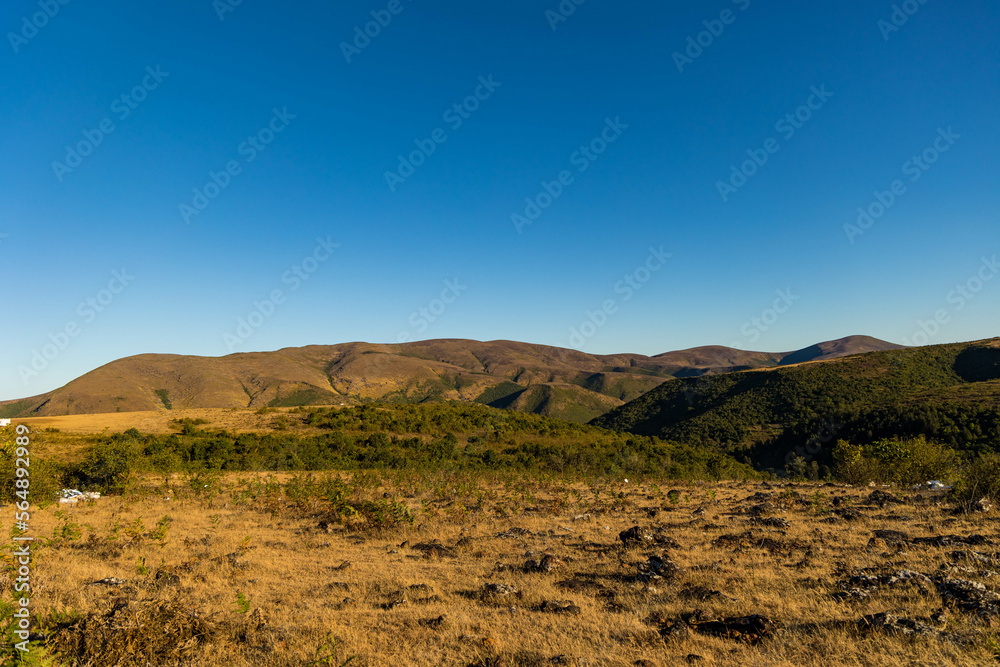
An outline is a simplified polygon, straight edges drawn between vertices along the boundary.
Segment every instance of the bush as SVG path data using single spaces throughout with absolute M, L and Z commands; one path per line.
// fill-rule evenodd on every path
M 990 498 L 995 502 L 1000 502 L 1000 454 L 989 453 L 980 456 L 965 467 L 954 487 L 953 494 L 955 500 L 961 505 L 967 508 L 981 498 L 986 497 Z
M 56 500 L 63 485 L 64 469 L 56 463 L 30 455 L 29 460 L 29 500 L 34 503 Z M 15 502 L 21 499 L 15 496 L 17 489 L 15 483 L 17 479 L 15 472 L 17 465 L 16 449 L 14 429 L 11 427 L 0 429 L 0 502 Z
M 843 440 L 838 441 L 833 452 L 837 476 L 843 481 L 857 485 L 863 485 L 873 481 L 879 483 L 894 483 L 901 486 L 907 486 L 932 480 L 948 480 L 954 477 L 960 460 L 957 452 L 937 443 L 928 442 L 923 435 L 910 439 L 883 439 L 869 445 L 859 446 Z
M 104 493 L 121 493 L 126 489 L 134 474 L 137 455 L 134 441 L 129 438 L 117 437 L 94 445 L 84 460 L 69 471 L 69 477 L 76 485 L 91 488 L 97 487 Z

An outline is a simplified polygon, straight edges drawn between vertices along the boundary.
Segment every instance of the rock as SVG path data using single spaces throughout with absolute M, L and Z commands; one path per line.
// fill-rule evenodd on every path
M 122 579 L 114 577 L 109 577 L 91 582 L 86 585 L 123 586 L 126 582 Z
M 643 529 L 639 524 L 619 533 L 619 538 L 626 547 L 654 544 L 661 547 L 671 549 L 679 549 L 680 545 L 674 538 L 669 536 L 658 530 Z
M 157 585 L 178 585 L 180 582 L 180 577 L 175 573 L 165 570 L 157 570 L 154 579 Z
M 481 592 L 481 597 L 495 597 L 520 596 L 520 590 L 508 585 L 500 583 L 486 583 Z
M 726 595 L 717 590 L 712 590 L 702 586 L 688 586 L 679 591 L 680 597 L 687 600 L 707 601 L 715 599 L 736 602 L 735 598 Z
M 688 638 L 691 634 L 691 630 L 689 626 L 681 620 L 674 620 L 672 621 L 665 621 L 660 627 L 659 632 L 661 636 L 666 639 L 672 639 L 680 641 Z
M 983 513 L 987 513 L 993 510 L 993 505 L 991 501 L 988 497 L 983 497 L 973 503 L 971 507 L 973 511 Z
M 573 516 L 573 521 L 590 521 L 593 519 L 589 513 L 582 514 Z
M 447 615 L 443 614 L 435 618 L 426 619 L 419 621 L 420 624 L 426 627 L 437 629 L 442 627 L 446 624 L 447 620 Z
M 700 621 L 695 619 L 700 615 L 696 612 L 692 614 L 682 614 L 681 617 L 694 632 L 740 641 L 750 644 L 757 644 L 773 635 L 774 631 L 779 627 L 776 622 L 765 616 L 756 614 L 736 617 L 727 617 L 714 620 Z
M 860 519 L 861 515 L 856 509 L 848 508 L 841 509 L 835 510 L 835 513 L 846 521 L 854 521 Z
M 905 543 L 909 541 L 909 537 L 905 534 L 899 531 L 893 530 L 875 530 L 873 534 L 875 537 L 885 541 L 888 543 L 898 542 Z
M 936 636 L 940 633 L 935 629 L 921 622 L 906 618 L 901 618 L 887 612 L 863 616 L 857 623 L 859 629 L 863 630 L 880 632 L 892 635 L 909 636 Z
M 652 542 L 653 538 L 652 533 L 643 529 L 637 525 L 619 533 L 619 539 L 627 546 L 632 546 Z
M 533 534 L 530 530 L 514 527 L 513 527 L 505 531 L 497 534 L 495 537 L 504 539 L 508 539 L 532 535 Z
M 771 502 L 767 501 L 754 506 L 753 506 L 746 511 L 752 517 L 759 517 L 777 510 L 777 506 Z
M 790 527 L 789 522 L 783 518 L 777 517 L 768 517 L 766 518 L 755 518 L 751 519 L 751 523 L 761 526 L 777 528 L 786 528 Z
M 650 557 L 644 562 L 638 565 L 639 573 L 637 576 L 638 581 L 647 582 L 660 578 L 672 579 L 680 573 L 681 568 L 668 557 L 655 555 Z
M 409 547 L 414 550 L 423 551 L 426 557 L 431 557 L 437 556 L 454 558 L 456 555 L 453 549 L 444 545 L 438 539 L 428 543 L 419 543 Z
M 581 608 L 568 601 L 560 601 L 553 600 L 549 601 L 545 601 L 539 606 L 539 610 L 543 612 L 556 613 L 568 613 L 578 615 L 582 612 Z
M 881 508 L 888 504 L 902 504 L 903 501 L 898 499 L 890 493 L 877 489 L 871 492 L 865 501 L 865 504 L 872 505 L 877 505 Z
M 539 572 L 548 573 L 563 566 L 564 562 L 551 554 L 545 554 L 541 559 L 528 559 L 524 565 L 524 570 L 530 572 Z
M 928 545 L 940 547 L 964 545 L 979 546 L 993 543 L 989 539 L 982 535 L 975 534 L 970 536 L 950 535 L 945 535 L 929 537 L 919 537 L 912 540 L 912 544 L 923 545 Z
M 836 600 L 842 601 L 855 600 L 866 600 L 870 598 L 870 594 L 867 590 L 859 588 L 850 588 L 831 594 L 831 597 Z
M 912 570 L 898 570 L 890 574 L 879 575 L 859 574 L 837 583 L 845 590 L 832 594 L 833 598 L 841 601 L 850 600 L 864 600 L 870 597 L 869 590 L 881 588 L 897 588 L 907 585 L 916 585 L 923 591 L 927 592 L 934 582 L 928 577 Z
M 947 556 L 950 560 L 956 562 L 968 562 L 989 567 L 1000 567 L 1000 554 L 987 554 L 975 551 L 963 550 L 949 552 Z
M 1000 595 L 990 590 L 983 584 L 971 581 L 948 577 L 942 577 L 937 582 L 937 588 L 943 599 L 947 603 L 953 604 L 962 611 L 975 614 L 980 616 L 993 618 L 1000 617 Z

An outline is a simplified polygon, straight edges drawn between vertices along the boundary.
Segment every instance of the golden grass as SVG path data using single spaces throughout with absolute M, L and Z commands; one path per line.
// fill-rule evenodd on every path
M 172 421 L 186 418 L 206 420 L 211 428 L 218 428 L 236 432 L 267 431 L 277 414 L 290 412 L 293 408 L 269 408 L 267 412 L 240 408 L 192 408 L 185 409 L 124 412 L 19 418 L 16 422 L 26 424 L 34 433 L 49 428 L 76 434 L 87 435 L 100 434 L 104 432 L 123 432 L 130 428 L 135 428 L 144 433 L 151 434 L 173 433 L 177 431 Z
M 149 664 L 188 664 L 204 666 L 303 665 L 329 654 L 336 639 L 337 659 L 319 664 L 380 666 L 417 665 L 785 665 L 799 667 L 834 665 L 880 666 L 984 665 L 995 659 L 986 644 L 992 630 L 967 612 L 945 609 L 947 638 L 911 638 L 859 632 L 854 625 L 862 616 L 886 611 L 926 621 L 944 605 L 937 591 L 905 586 L 873 590 L 866 601 L 835 601 L 836 582 L 865 568 L 887 572 L 907 568 L 933 576 L 956 548 L 996 551 L 997 518 L 987 515 L 952 515 L 948 506 L 926 500 L 881 508 L 860 504 L 870 489 L 809 485 L 768 488 L 755 484 L 680 485 L 680 502 L 671 504 L 657 486 L 613 485 L 596 497 L 588 485 L 552 483 L 484 481 L 485 501 L 445 492 L 431 480 L 405 500 L 416 515 L 415 525 L 376 533 L 337 525 L 329 530 L 287 503 L 240 503 L 233 496 L 239 477 L 230 475 L 216 492 L 195 493 L 180 484 L 140 498 L 111 497 L 69 508 L 54 505 L 33 511 L 32 532 L 40 537 L 69 534 L 35 546 L 33 611 L 72 610 L 83 619 L 51 636 L 50 645 L 81 646 L 85 636 L 104 636 L 108 654 L 77 665 L 146 664 L 145 652 L 166 633 L 176 637 Z M 707 619 L 762 614 L 781 626 L 759 645 L 690 631 L 676 638 L 660 636 L 663 623 L 699 609 Z M 984 534 L 994 541 L 991 547 L 867 546 L 876 529 L 895 529 L 913 536 Z M 754 528 L 752 535 L 715 542 L 721 535 L 738 536 L 751 528 L 745 511 L 756 492 L 767 493 L 778 508 L 770 515 L 788 520 L 788 529 Z M 634 525 L 657 530 L 679 542 L 679 548 L 624 547 L 617 534 Z M 642 582 L 637 567 L 652 555 L 666 555 L 682 568 L 676 578 Z M 827 523 L 832 495 L 848 498 L 843 504 L 861 511 L 858 520 Z M 549 552 L 562 562 L 551 572 L 525 572 L 525 560 Z M 482 594 L 487 583 L 507 584 L 521 591 L 498 597 Z M 569 601 L 579 613 L 540 611 L 544 601 Z M 399 494 L 406 483 L 369 489 L 370 498 Z M 726 596 L 699 600 L 690 590 L 698 585 Z M 157 521 L 170 517 L 166 536 L 155 534 Z M 9 505 L 0 519 L 3 530 L 14 517 Z M 112 577 L 124 580 L 122 585 L 87 584 Z M 995 586 L 995 578 L 956 573 Z M 513 527 L 532 533 L 498 538 Z M 238 592 L 248 601 L 239 613 Z M 9 576 L 0 586 L 9 593 Z

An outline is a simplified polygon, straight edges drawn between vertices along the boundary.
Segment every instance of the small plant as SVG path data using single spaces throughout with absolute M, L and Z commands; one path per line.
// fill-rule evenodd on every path
M 819 491 L 816 491 L 810 499 L 810 504 L 814 512 L 821 513 L 825 513 L 830 511 L 827 505 L 828 503 L 828 498 L 826 494 Z
M 140 556 L 137 561 L 136 570 L 137 574 L 142 576 L 146 576 L 150 574 L 150 568 L 146 564 L 145 557 Z
M 142 521 L 141 517 L 137 517 L 135 521 L 124 529 L 129 538 L 133 541 L 140 541 L 147 531 Z
M 332 632 L 326 634 L 323 640 L 317 647 L 314 654 L 315 658 L 311 661 L 304 664 L 309 665 L 323 665 L 340 667 L 344 667 L 354 661 L 357 656 L 350 656 L 343 662 L 339 662 L 338 653 L 337 641 Z
M 167 537 L 170 525 L 173 520 L 168 516 L 166 515 L 157 522 L 155 530 L 151 533 L 150 538 L 160 543 L 161 548 L 166 546 Z
M 680 500 L 680 493 L 677 489 L 673 489 L 667 492 L 667 497 L 668 501 L 673 505 L 677 505 Z
M 236 596 L 237 602 L 237 606 L 235 611 L 240 614 L 246 614 L 250 610 L 251 606 L 251 602 L 241 591 L 237 591 Z
M 1000 640 L 994 632 L 983 637 L 986 649 L 992 654 L 996 660 L 1000 661 Z

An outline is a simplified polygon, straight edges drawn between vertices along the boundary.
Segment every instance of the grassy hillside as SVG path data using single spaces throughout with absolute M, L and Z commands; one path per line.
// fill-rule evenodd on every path
M 781 464 L 788 451 L 797 451 L 807 442 L 818 459 L 829 455 L 829 449 L 818 446 L 841 438 L 864 444 L 883 437 L 925 435 L 940 442 L 965 449 L 1000 449 L 1000 338 L 986 341 L 877 352 L 780 368 L 684 379 L 667 383 L 591 422 L 598 426 L 645 435 L 654 435 L 682 442 L 713 444 L 752 458 L 757 464 Z
M 368 402 L 479 402 L 583 422 L 636 397 L 671 378 L 779 364 L 786 358 L 817 358 L 872 346 L 896 347 L 888 343 L 862 337 L 853 337 L 815 346 L 795 353 L 768 354 L 715 347 L 697 348 L 650 357 L 636 354 L 594 355 L 568 349 L 508 341 L 434 340 L 394 345 L 358 343 L 306 347 L 214 357 L 147 354 L 120 359 L 84 375 L 55 391 L 22 400 L 0 402 L 0 416 L 21 417 L 203 408 L 247 408 L 362 404 Z

